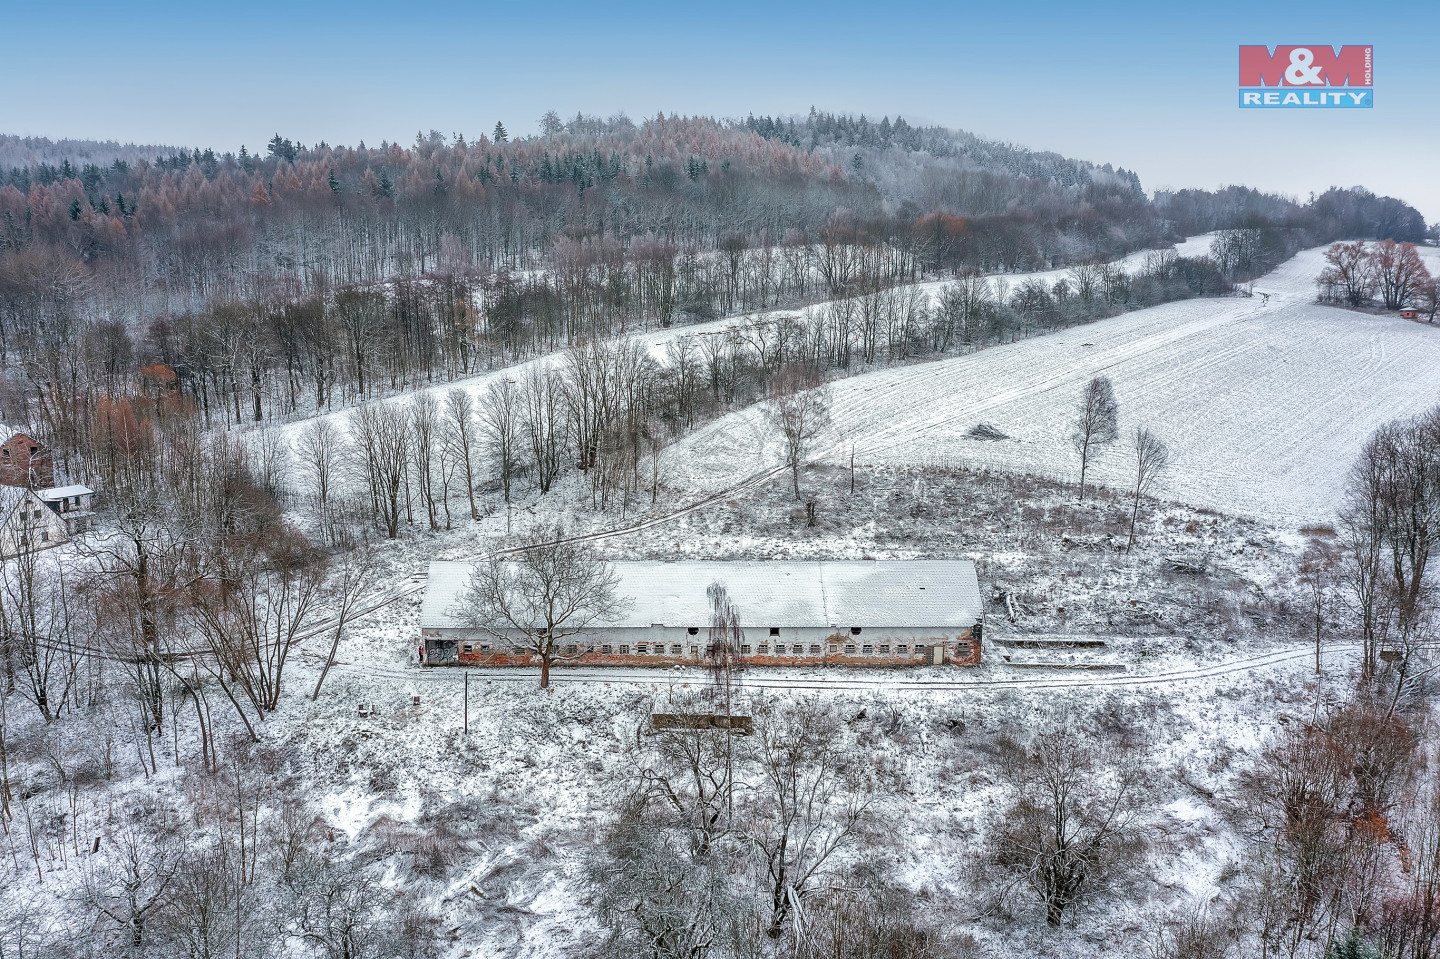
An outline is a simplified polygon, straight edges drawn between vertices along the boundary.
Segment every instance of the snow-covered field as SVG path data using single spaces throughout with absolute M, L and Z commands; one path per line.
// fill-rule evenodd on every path
M 458 387 L 466 390 L 479 401 L 490 387 L 506 379 L 520 381 L 531 369 L 555 366 L 564 354 L 550 353 L 514 365 L 404 393 L 406 397 L 426 392 L 442 402 L 447 392 Z M 748 317 L 732 316 L 708 322 L 647 331 L 636 335 L 636 340 L 648 348 L 657 359 L 663 358 L 667 345 L 680 337 L 718 332 L 735 325 Z M 326 419 L 344 430 L 348 422 L 351 410 L 343 409 L 288 421 L 274 428 L 288 442 L 293 442 L 307 424 L 316 419 Z M 1066 275 L 1068 269 L 996 275 L 1012 289 L 1032 278 L 1052 283 Z M 1183 241 L 1173 247 L 1179 255 L 1193 257 L 1207 255 L 1213 234 L 1203 234 Z M 749 315 L 762 320 L 781 315 L 816 315 L 830 304 L 826 301 L 796 309 L 785 309 Z M 1131 254 L 1116 262 L 1128 271 L 1140 270 L 1156 251 L 1145 250 Z M 927 297 L 934 296 L 948 281 L 934 280 L 913 285 Z
M 1184 502 L 1293 524 L 1331 520 L 1350 466 L 1367 436 L 1384 421 L 1420 412 L 1440 402 L 1440 327 L 1319 305 L 1314 302 L 1314 280 L 1324 265 L 1322 247 L 1303 252 L 1254 284 L 1255 296 L 1176 302 L 961 357 L 856 376 L 832 384 L 832 426 L 823 451 L 834 462 L 847 461 L 852 447 L 860 463 L 968 465 L 1072 478 L 1079 464 L 1068 438 L 1080 389 L 1094 375 L 1111 377 L 1119 401 L 1122 441 L 1101 452 L 1090 468 L 1095 481 L 1123 488 L 1130 481 L 1125 435 L 1141 424 L 1157 432 L 1170 447 L 1171 463 L 1159 494 Z M 730 483 L 735 462 L 778 462 L 779 446 L 761 407 L 726 416 L 689 436 L 669 452 L 671 467 L 698 488 Z M 1003 442 L 972 439 L 966 433 L 983 422 L 1011 437 Z M 1440 251 L 1425 250 L 1431 266 L 1440 266 Z

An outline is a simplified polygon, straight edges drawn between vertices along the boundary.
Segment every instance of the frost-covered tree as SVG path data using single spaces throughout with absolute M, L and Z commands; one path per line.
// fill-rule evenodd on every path
M 1073 717 L 1061 716 L 1039 725 L 1026 738 L 1006 742 L 996 771 L 1010 798 L 992 827 L 993 859 L 1041 899 L 1049 926 L 1059 926 L 1072 906 L 1114 874 L 1134 854 L 1148 771 L 1144 748 L 1123 730 L 1087 729 Z
M 772 385 L 772 402 L 765 412 L 782 438 L 784 462 L 790 470 L 795 499 L 801 499 L 799 480 L 800 468 L 814 441 L 829 423 L 829 392 L 823 385 L 817 385 L 814 378 L 801 368 L 792 366 L 780 370 Z
M 1090 380 L 1081 396 L 1071 441 L 1080 458 L 1080 502 L 1084 499 L 1088 464 L 1091 456 L 1097 447 L 1111 444 L 1118 439 L 1118 407 L 1112 384 L 1108 377 L 1098 376 Z
M 1132 446 L 1134 470 L 1133 503 L 1127 548 L 1133 547 L 1136 539 L 1135 532 L 1140 499 L 1153 485 L 1159 476 L 1169 466 L 1169 454 L 1167 445 L 1146 427 L 1137 427 L 1133 435 Z
M 618 618 L 629 602 L 616 593 L 620 581 L 612 566 L 583 542 L 567 538 L 563 526 L 542 527 L 508 559 L 497 554 L 477 567 L 459 601 L 460 620 L 540 659 L 540 687 L 548 687 L 551 662 L 562 655 L 563 643 L 594 624 Z

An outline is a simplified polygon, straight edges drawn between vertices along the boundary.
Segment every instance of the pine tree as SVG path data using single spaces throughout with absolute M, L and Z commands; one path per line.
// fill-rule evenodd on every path
M 494 129 L 493 140 L 498 143 L 503 143 L 508 142 L 508 134 L 502 122 L 497 121 Z
M 333 167 L 329 169 L 327 177 L 328 186 L 332 192 L 338 194 L 340 191 L 340 186 Z

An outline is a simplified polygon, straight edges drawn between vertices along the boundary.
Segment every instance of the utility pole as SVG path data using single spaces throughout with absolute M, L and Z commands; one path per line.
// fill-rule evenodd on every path
M 463 713 L 463 721 L 464 735 L 468 736 L 468 670 L 464 675 Z

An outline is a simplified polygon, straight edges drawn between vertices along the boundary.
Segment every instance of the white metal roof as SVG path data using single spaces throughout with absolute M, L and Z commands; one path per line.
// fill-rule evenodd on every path
M 618 593 L 632 601 L 627 611 L 609 627 L 707 627 L 712 614 L 706 589 L 716 581 L 725 587 L 744 627 L 894 627 L 965 628 L 981 621 L 982 607 L 975 564 L 967 560 L 887 560 L 688 562 L 629 561 L 612 563 L 620 581 Z M 420 617 L 421 629 L 464 627 L 456 606 L 468 585 L 474 564 L 457 562 L 432 562 Z
M 60 487 L 56 487 L 39 490 L 37 494 L 41 499 L 48 502 L 80 495 L 92 495 L 95 491 L 85 486 L 76 484 Z

